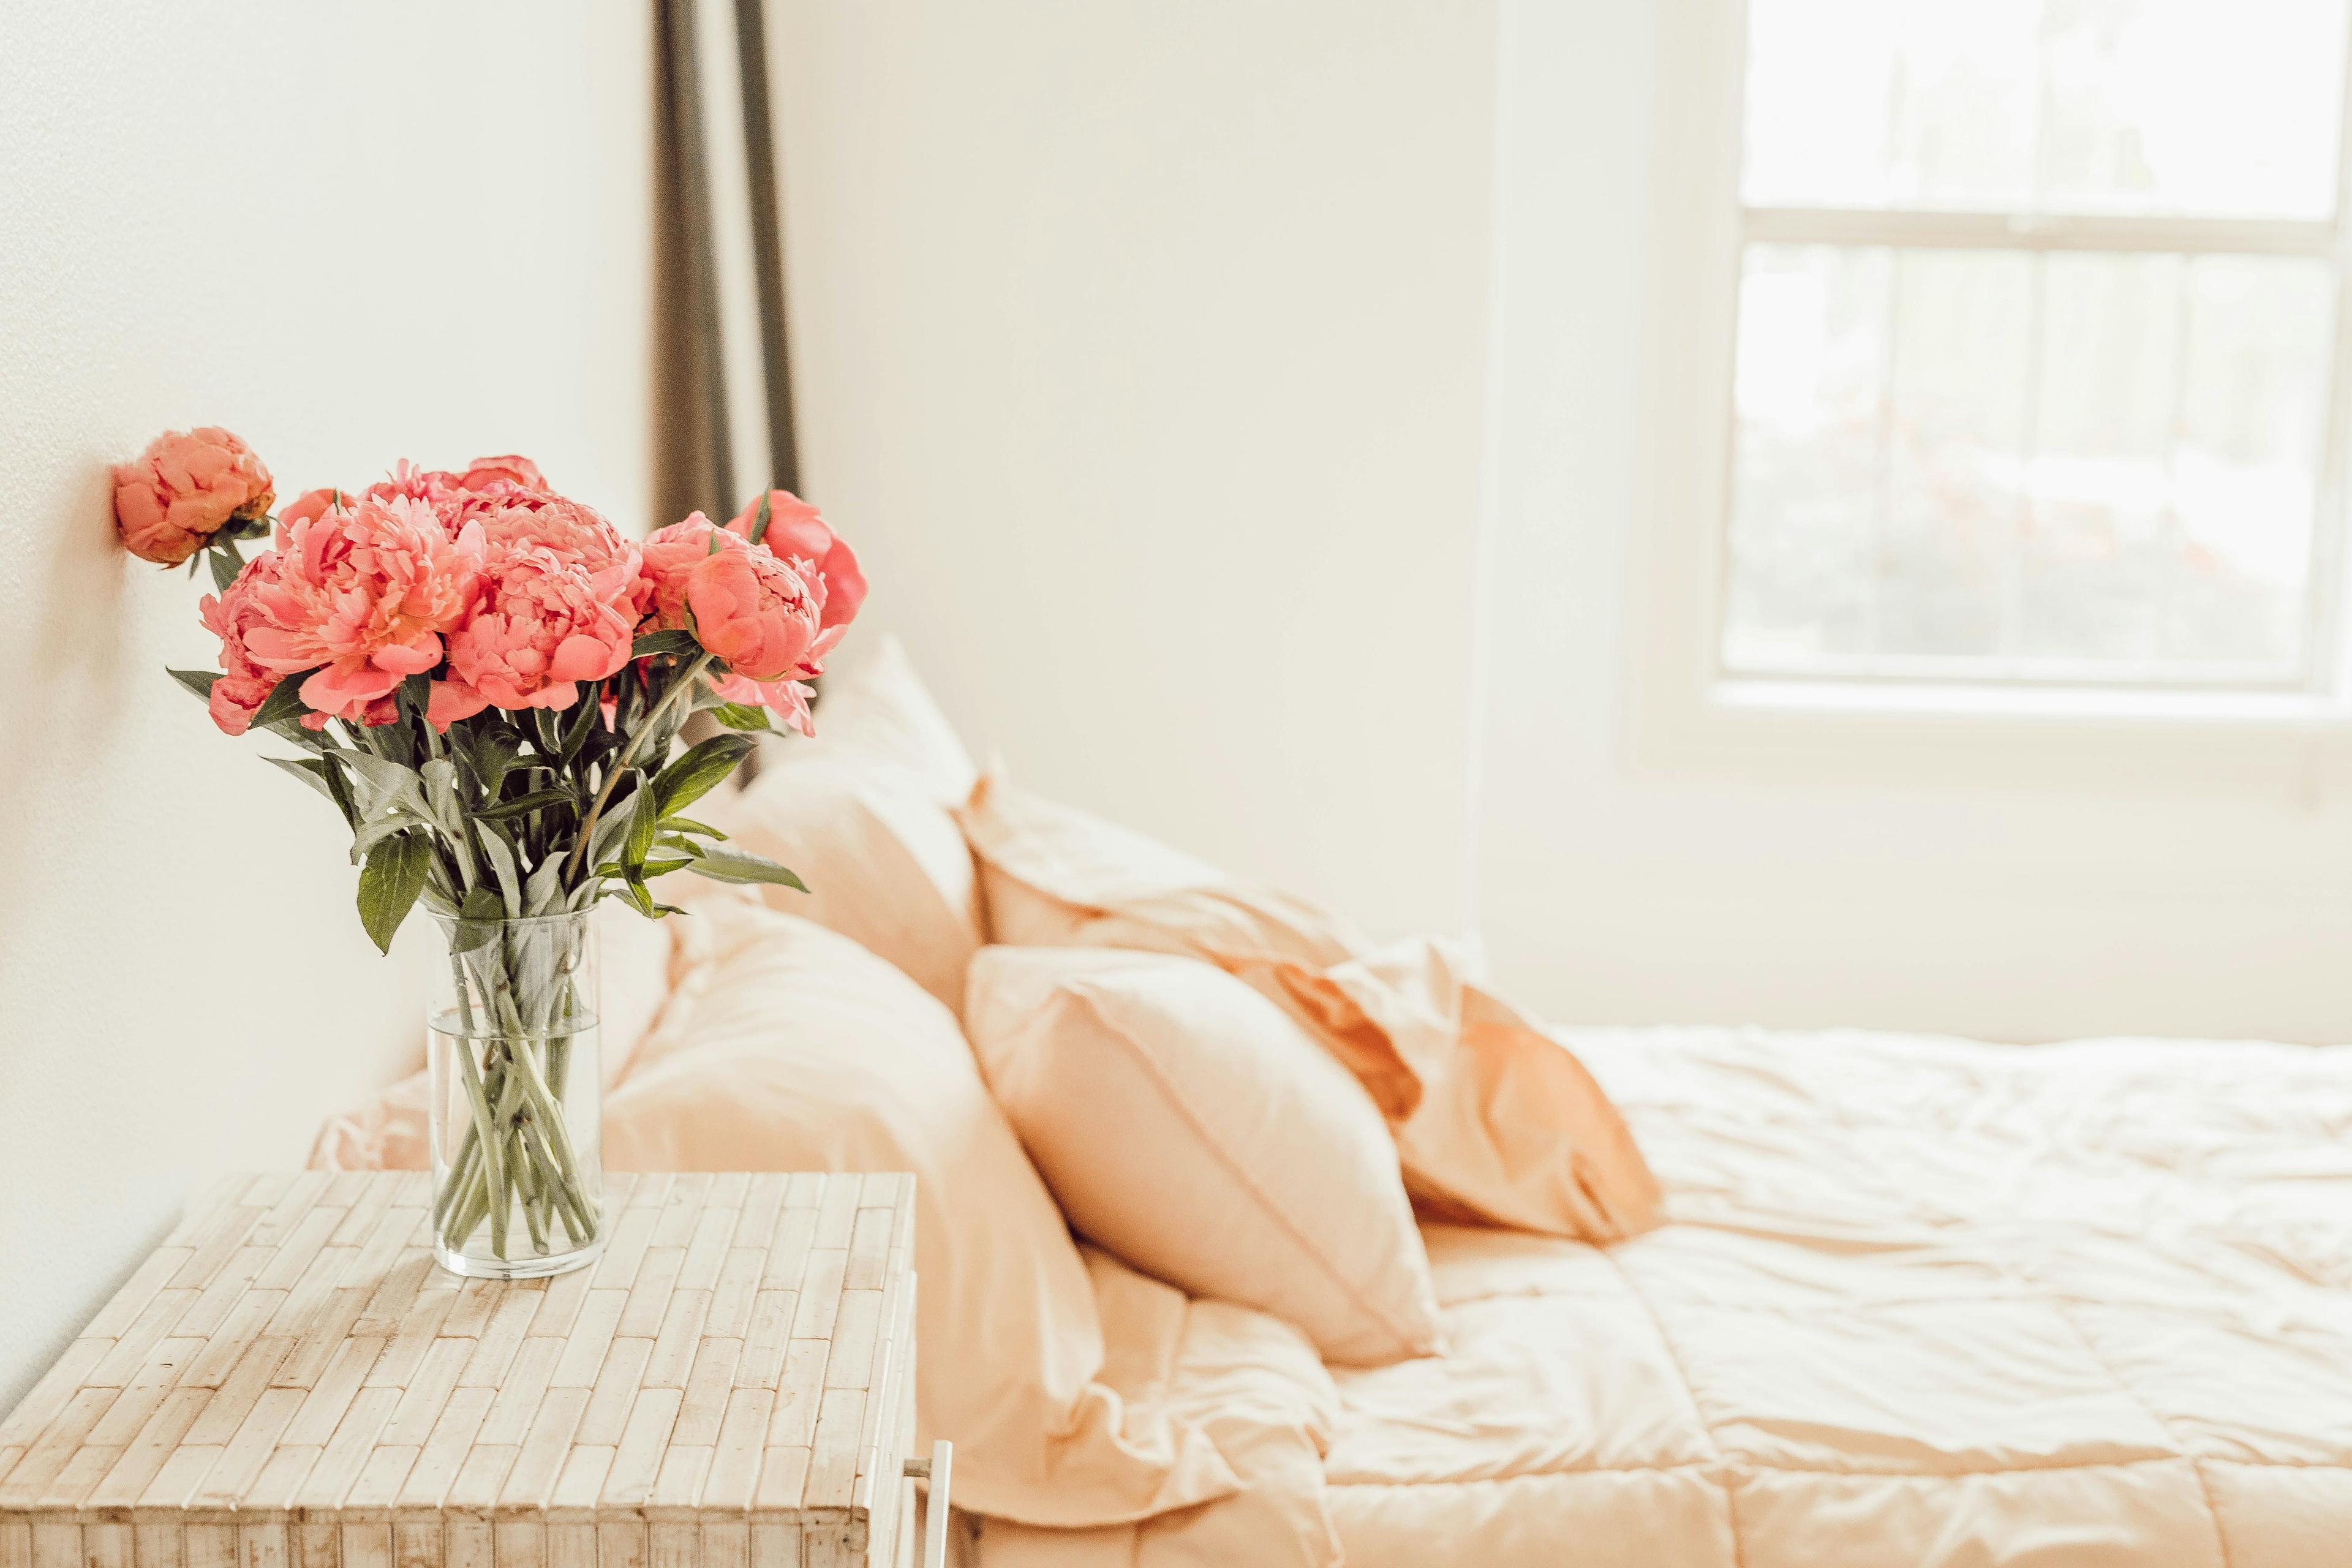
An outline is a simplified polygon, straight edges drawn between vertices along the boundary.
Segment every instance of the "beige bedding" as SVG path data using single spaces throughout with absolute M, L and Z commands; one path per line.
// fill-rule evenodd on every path
M 1570 1043 L 1625 1110 L 1666 1191 L 1671 1225 L 1612 1250 L 1495 1230 L 1427 1228 L 1450 1352 L 1376 1370 L 1339 1371 L 1319 1500 L 1351 1568 L 1448 1563 L 1806 1568 L 1828 1564 L 2176 1564 L 2214 1568 L 2352 1564 L 2352 1049 L 2120 1040 L 2026 1048 L 1874 1035 L 1644 1030 L 1576 1032 Z M 1329 1562 L 1324 1542 L 1263 1529 L 1240 1558 L 1213 1504 L 1150 1531 L 1055 1535 L 982 1528 L 982 1568 L 1055 1563 Z

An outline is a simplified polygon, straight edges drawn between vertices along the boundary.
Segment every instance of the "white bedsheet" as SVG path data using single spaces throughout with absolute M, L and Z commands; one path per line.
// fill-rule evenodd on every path
M 1565 1037 L 1622 1105 L 1667 1191 L 1671 1225 L 1612 1251 L 1506 1233 L 1433 1226 L 1426 1232 L 1452 1346 L 1446 1356 L 1332 1374 L 1339 1403 L 1324 1467 L 1323 1501 L 1351 1568 L 1449 1563 L 1807 1568 L 1828 1564 L 2155 1564 L 2231 1568 L 2352 1564 L 2352 1049 L 2137 1040 L 2019 1048 L 1879 1034 L 1680 1030 L 1580 1031 Z M 1098 1544 L 1093 1562 L 1203 1563 L 1181 1519 Z M 1079 1557 L 1080 1541 L 1020 1541 L 982 1532 L 984 1568 Z M 1297 1539 L 1265 1542 L 1265 1563 L 1316 1560 Z

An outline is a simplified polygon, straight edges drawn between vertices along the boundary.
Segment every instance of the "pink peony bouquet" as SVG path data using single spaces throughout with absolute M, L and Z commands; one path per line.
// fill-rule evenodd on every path
M 310 753 L 275 761 L 326 795 L 353 830 L 362 923 L 382 948 L 419 900 L 449 919 L 512 919 L 576 911 L 616 893 L 651 917 L 666 912 L 648 884 L 678 869 L 729 881 L 799 883 L 786 868 L 721 846 L 719 834 L 681 814 L 730 773 L 773 717 L 811 734 L 810 687 L 866 592 L 855 554 L 812 507 L 784 490 L 769 491 L 723 526 L 698 513 L 634 542 L 594 510 L 554 491 L 527 458 L 480 458 L 461 472 L 406 466 L 365 489 L 312 489 L 269 517 L 274 483 L 257 456 L 232 433 L 210 427 L 166 435 L 114 473 L 117 528 L 132 553 L 170 565 L 209 558 L 217 591 L 200 601 L 204 625 L 219 638 L 221 670 L 170 672 L 205 700 L 216 726 L 232 736 L 259 727 Z M 728 731 L 672 757 L 680 725 L 706 711 Z M 246 562 L 236 542 L 275 531 L 271 545 Z
M 855 554 L 810 505 L 772 489 L 722 526 L 698 513 L 635 542 L 593 509 L 556 492 L 526 458 L 483 458 L 458 472 L 403 466 L 366 489 L 312 489 L 270 516 L 275 485 L 258 458 L 233 434 L 209 427 L 165 436 L 114 473 L 116 526 L 133 554 L 165 564 L 209 563 L 217 592 L 201 600 L 203 624 L 219 639 L 219 671 L 173 671 L 228 735 L 262 729 L 306 753 L 271 760 L 324 795 L 351 827 L 362 924 L 381 949 L 421 900 L 447 931 L 449 977 L 432 1015 L 436 1253 L 455 1271 L 509 1278 L 582 1266 L 602 1247 L 593 959 L 585 912 L 605 896 L 622 896 L 649 918 L 670 912 L 650 884 L 680 870 L 726 882 L 803 885 L 786 867 L 735 849 L 685 812 L 735 769 L 774 721 L 810 734 L 811 681 L 857 612 L 866 588 Z M 721 731 L 680 751 L 680 727 L 699 711 Z M 238 543 L 267 535 L 271 543 L 247 562 Z

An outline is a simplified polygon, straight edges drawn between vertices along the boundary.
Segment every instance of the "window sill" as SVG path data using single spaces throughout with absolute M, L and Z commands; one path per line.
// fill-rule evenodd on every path
M 1706 704 L 1724 715 L 1909 720 L 2013 721 L 2038 725 L 2258 728 L 2298 731 L 2352 731 L 2352 706 L 2338 699 L 2303 691 L 2035 686 L 1723 678 L 1712 683 Z

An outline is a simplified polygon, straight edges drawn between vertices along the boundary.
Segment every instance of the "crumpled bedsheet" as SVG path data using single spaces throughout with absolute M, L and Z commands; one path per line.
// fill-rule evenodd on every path
M 1425 1226 L 1450 1347 L 1446 1354 L 1377 1369 L 1330 1369 L 1338 1406 L 1323 1466 L 1321 1503 L 1349 1568 L 1621 1564 L 1628 1568 L 1822 1568 L 1825 1565 L 2272 1568 L 2352 1565 L 2352 1049 L 2123 1039 L 2024 1048 L 1879 1034 L 1652 1029 L 1564 1033 L 1624 1110 L 1666 1191 L 1667 1226 L 1611 1249 L 1477 1227 Z M 1263 1539 L 1263 1555 L 1188 1550 L 1179 1517 L 1145 1537 L 1039 1539 L 981 1528 L 982 1568 L 1055 1563 L 1328 1562 L 1333 1554 L 1301 1538 Z

